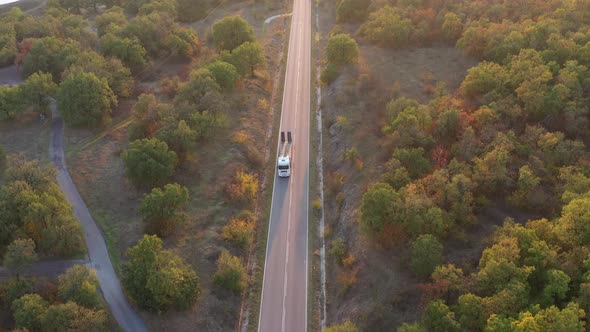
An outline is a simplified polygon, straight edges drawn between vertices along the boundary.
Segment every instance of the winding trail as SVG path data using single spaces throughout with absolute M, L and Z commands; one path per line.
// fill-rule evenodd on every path
M 51 98 L 50 105 L 52 117 L 50 144 L 50 159 L 58 170 L 57 181 L 67 199 L 74 209 L 74 214 L 82 225 L 88 251 L 89 267 L 96 270 L 96 274 L 104 297 L 114 317 L 124 331 L 129 332 L 140 332 L 147 331 L 145 324 L 130 304 L 123 292 L 121 285 L 112 265 L 102 233 L 96 224 L 83 200 L 79 194 L 68 172 L 65 162 L 63 144 L 63 122 L 56 108 L 56 101 Z

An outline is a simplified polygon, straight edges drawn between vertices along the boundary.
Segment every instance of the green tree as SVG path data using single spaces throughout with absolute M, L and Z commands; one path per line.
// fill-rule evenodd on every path
M 571 278 L 566 274 L 563 271 L 552 269 L 547 272 L 547 280 L 545 286 L 543 290 L 543 302 L 547 305 L 559 303 L 559 301 L 564 300 L 569 289 L 569 285 Z
M 205 66 L 213 76 L 218 84 L 223 90 L 230 91 L 235 87 L 235 84 L 239 77 L 238 71 L 235 66 L 229 63 L 222 61 L 217 61 Z
M 246 269 L 242 261 L 239 257 L 233 256 L 227 251 L 223 250 L 217 262 L 217 270 L 214 277 L 214 282 L 221 287 L 228 289 L 239 294 L 246 286 L 247 280 Z
M 133 299 L 146 309 L 161 312 L 165 311 L 173 307 L 180 309 L 187 309 L 195 302 L 199 294 L 198 278 L 195 272 L 178 256 L 170 251 L 162 250 L 162 241 L 156 236 L 144 235 L 143 239 L 128 250 L 129 261 L 124 265 L 122 283 Z
M 15 272 L 17 276 L 17 279 L 19 279 L 19 275 L 21 270 L 26 267 L 37 261 L 38 257 L 35 251 L 35 242 L 31 239 L 16 239 L 7 247 L 6 252 L 4 256 L 4 265 Z
M 26 294 L 12 303 L 12 310 L 14 314 L 15 323 L 17 328 L 25 328 L 31 331 L 43 331 L 43 326 L 41 320 L 48 308 L 48 303 L 37 294 Z
M 509 92 L 507 85 L 510 77 L 506 68 L 496 63 L 484 61 L 476 66 L 469 69 L 467 75 L 461 84 L 461 91 L 464 96 L 470 98 L 485 97 L 484 102 L 487 100 L 492 100 L 498 97 L 505 96 Z
M 409 171 L 411 177 L 415 179 L 423 176 L 431 172 L 432 168 L 430 161 L 423 156 L 425 152 L 423 148 L 414 148 L 406 149 L 404 148 L 395 150 L 393 156 L 400 161 L 403 166 Z
M 390 223 L 394 220 L 396 212 L 398 212 L 401 204 L 401 199 L 398 193 L 387 184 L 379 183 L 371 187 L 363 196 L 361 204 L 361 221 L 364 228 L 372 234 L 376 235 L 382 232 L 386 224 Z
M 187 188 L 176 183 L 172 184 L 167 184 L 163 189 L 157 188 L 152 189 L 151 193 L 147 194 L 142 201 L 140 212 L 144 220 L 155 227 L 155 231 L 160 235 L 166 235 L 171 233 L 174 229 L 176 224 L 184 220 L 185 216 L 182 210 L 188 202 L 189 198 L 189 193 Z
M 67 67 L 68 65 L 74 61 L 76 56 L 79 52 L 79 46 L 71 42 L 64 42 L 54 37 L 45 37 L 33 40 L 33 45 L 31 49 L 27 54 L 24 60 L 23 71 L 24 76 L 27 77 L 38 71 L 49 73 L 51 73 L 54 81 L 57 81 L 61 74 Z
M 131 180 L 137 185 L 153 185 L 161 182 L 172 176 L 176 167 L 178 158 L 174 151 L 169 151 L 166 143 L 154 138 L 148 139 L 138 140 L 131 142 L 128 149 L 122 153 L 122 158 L 125 164 L 127 174 Z
M 55 304 L 48 307 L 48 308 L 41 318 L 43 329 L 42 331 L 46 331 L 51 332 L 56 331 L 107 331 L 108 329 L 109 321 L 108 316 L 104 310 L 94 310 L 86 308 L 70 301 L 71 302 Z
M 84 265 L 75 265 L 64 273 L 58 277 L 58 293 L 61 300 L 65 303 L 69 301 L 73 301 L 83 306 L 90 308 L 100 308 L 102 304 L 100 296 L 98 292 L 98 281 L 95 274 L 95 271 L 89 269 Z
M 126 97 L 130 96 L 134 87 L 134 81 L 132 77 L 131 72 L 119 59 L 115 58 L 106 59 L 98 53 L 90 51 L 80 53 L 72 65 L 62 73 L 63 78 L 67 78 L 71 75 L 83 72 L 95 74 L 99 79 L 106 79 L 110 88 L 117 96 Z
M 3 22 L 0 26 L 0 46 L 0 62 L 0 66 L 5 66 L 9 65 L 13 63 L 17 52 L 16 36 L 15 25 L 7 22 Z
M 94 22 L 94 26 L 97 28 L 98 36 L 100 37 L 106 34 L 109 29 L 110 25 L 116 26 L 120 29 L 124 28 L 128 23 L 128 21 L 124 13 L 122 8 L 117 6 L 113 6 L 101 14 L 97 16 Z
M 116 97 L 108 85 L 108 82 L 104 79 L 100 79 L 94 74 L 90 73 L 78 72 L 65 79 L 60 85 L 57 95 L 57 101 L 59 110 L 67 124 L 73 126 L 94 126 L 105 123 L 110 118 L 112 107 L 117 106 L 117 101 Z
M 406 46 L 409 42 L 410 33 L 413 27 L 410 20 L 400 16 L 398 10 L 387 5 L 369 14 L 369 18 L 359 29 L 359 34 L 371 42 L 383 45 L 389 47 L 398 48 Z
M 368 14 L 369 4 L 370 6 L 371 2 L 367 0 L 343 0 L 339 2 L 337 8 L 337 20 L 340 22 L 359 22 L 365 20 Z
M 51 74 L 47 73 L 36 72 L 27 78 L 24 84 L 22 85 L 21 90 L 23 100 L 28 104 L 33 106 L 36 111 L 41 112 L 47 111 L 48 107 L 48 97 L 53 95 L 57 89 L 57 85 L 53 82 Z
M 349 320 L 348 320 L 343 323 L 337 325 L 333 325 L 324 329 L 324 332 L 358 332 L 360 331 L 356 325 L 354 323 Z
M 197 55 L 200 49 L 199 39 L 195 31 L 191 28 L 177 27 L 166 37 L 165 43 L 170 53 L 175 55 L 190 59 L 193 56 Z
M 108 33 L 100 38 L 100 49 L 103 55 L 116 57 L 133 70 L 138 71 L 145 67 L 148 61 L 146 49 L 141 44 L 138 39 L 134 38 L 119 37 L 111 33 Z
M 356 42 L 350 35 L 341 33 L 342 34 L 331 35 L 328 41 L 327 50 L 327 54 L 328 62 L 337 65 L 342 65 L 354 63 L 358 60 L 359 51 L 358 46 Z
M 21 86 L 15 86 L 11 87 L 7 85 L 2 85 L 0 88 L 0 120 L 7 120 L 14 119 L 16 115 L 23 110 L 23 101 L 21 95 Z
M 245 42 L 234 49 L 230 56 L 229 60 L 236 68 L 241 75 L 246 75 L 249 71 L 253 78 L 254 76 L 254 69 L 258 66 L 260 66 L 264 64 L 263 50 L 261 46 L 258 42 Z
M 429 303 L 424 312 L 422 319 L 422 323 L 426 330 L 430 332 L 445 332 L 460 331 L 461 329 L 459 323 L 455 320 L 455 315 L 442 300 L 437 300 Z
M 442 264 L 442 254 L 443 246 L 435 237 L 429 234 L 419 235 L 412 245 L 411 256 L 411 268 L 419 277 L 426 277 L 430 275 L 438 265 Z
M 484 327 L 486 326 L 487 318 L 485 303 L 484 299 L 474 294 L 469 293 L 461 295 L 458 299 L 458 304 L 456 310 L 461 327 L 470 331 L 483 331 Z
M 241 17 L 236 15 L 237 16 L 228 16 L 215 22 L 212 27 L 212 32 L 213 40 L 218 49 L 231 51 L 246 42 L 255 42 L 255 37 L 252 28 L 248 23 L 248 22 Z

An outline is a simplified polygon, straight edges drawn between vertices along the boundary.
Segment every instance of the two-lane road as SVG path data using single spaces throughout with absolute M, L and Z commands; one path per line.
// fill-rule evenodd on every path
M 280 131 L 291 131 L 293 135 L 293 166 L 290 178 L 278 178 L 275 171 L 275 176 L 268 236 L 259 323 L 259 332 L 303 332 L 307 330 L 308 228 L 309 160 L 310 90 L 311 42 L 311 0 L 294 0 L 281 116 Z

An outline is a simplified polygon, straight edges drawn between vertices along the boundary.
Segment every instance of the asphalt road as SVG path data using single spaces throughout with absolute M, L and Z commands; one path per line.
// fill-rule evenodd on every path
M 139 332 L 148 331 L 143 321 L 131 306 L 123 292 L 121 285 L 112 265 L 103 236 L 92 217 L 87 207 L 78 192 L 68 172 L 65 162 L 63 146 L 63 123 L 56 109 L 56 102 L 52 100 L 50 106 L 52 113 L 52 126 L 50 142 L 50 157 L 54 165 L 58 170 L 57 181 L 68 201 L 73 207 L 75 216 L 82 224 L 90 261 L 88 267 L 95 269 L 102 293 L 109 307 L 112 314 L 122 329 L 127 332 Z
M 280 131 L 292 131 L 294 155 L 292 174 L 289 178 L 278 178 L 275 171 L 275 177 L 266 254 L 259 324 L 259 332 L 303 332 L 307 330 L 308 234 L 309 158 L 310 92 L 311 45 L 311 0 L 294 0 L 282 107 Z

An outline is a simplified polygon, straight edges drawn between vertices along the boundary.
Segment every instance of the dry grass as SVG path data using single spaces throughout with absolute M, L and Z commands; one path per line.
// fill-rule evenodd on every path
M 51 118 L 41 122 L 37 113 L 25 113 L 18 116 L 15 120 L 2 122 L 0 124 L 0 145 L 4 148 L 7 153 L 22 153 L 28 158 L 49 161 L 49 144 L 50 126 Z

